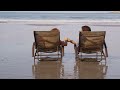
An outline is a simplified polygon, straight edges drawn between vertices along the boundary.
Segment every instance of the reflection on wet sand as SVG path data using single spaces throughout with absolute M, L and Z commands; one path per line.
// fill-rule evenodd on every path
M 75 75 L 77 79 L 104 79 L 104 78 L 106 74 L 108 66 L 107 68 L 106 63 L 107 62 L 89 62 L 91 61 L 87 62 L 89 61 L 85 62 L 87 61 L 76 60 L 76 63 L 74 71 L 75 69 Z
M 35 78 L 36 79 L 58 79 L 62 78 L 62 77 L 64 73 L 63 64 L 62 66 L 62 61 L 60 60 L 53 60 L 51 59 L 53 58 L 48 58 L 52 60 L 47 60 L 47 58 L 45 61 L 45 59 L 41 61 L 39 61 L 35 64 L 34 62 L 34 65 L 32 67 L 33 75 Z

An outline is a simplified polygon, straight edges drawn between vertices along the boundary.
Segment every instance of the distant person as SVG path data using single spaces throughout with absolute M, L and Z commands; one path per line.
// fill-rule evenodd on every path
M 65 38 L 64 41 L 61 41 L 60 39 L 60 45 L 65 46 L 67 46 L 67 38 Z M 54 31 L 60 32 L 59 29 L 55 28 L 54 27 L 51 31 L 55 32 Z
M 91 31 L 91 28 L 88 26 L 82 26 L 82 31 Z
M 82 26 L 81 29 L 82 27 L 82 31 L 91 31 L 91 28 L 88 26 Z M 68 37 L 67 40 L 67 41 L 72 43 L 73 44 L 77 45 L 78 42 L 76 42 L 72 40 L 71 41 Z

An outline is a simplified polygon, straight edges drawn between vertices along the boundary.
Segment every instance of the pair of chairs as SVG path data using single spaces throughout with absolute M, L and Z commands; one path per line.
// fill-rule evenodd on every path
M 61 59 L 64 55 L 64 46 L 63 46 L 59 43 L 61 42 L 60 39 L 60 32 L 43 31 L 34 31 L 34 35 L 35 41 L 33 44 L 32 49 L 32 56 L 34 57 L 34 61 L 35 59 L 39 59 L 43 56 L 49 56 L 53 55 L 51 56 L 57 55 L 59 57 L 60 55 Z M 75 51 L 75 57 L 78 58 L 82 58 L 83 54 L 82 56 L 82 53 L 88 54 L 92 54 L 95 53 L 97 54 L 93 56 L 99 57 L 97 56 L 101 56 L 101 61 L 103 55 L 106 61 L 106 57 L 108 57 L 108 54 L 106 48 L 107 48 L 106 46 L 105 39 L 106 31 L 82 31 L 84 32 L 79 32 L 79 42 L 77 46 L 75 43 L 74 47 Z

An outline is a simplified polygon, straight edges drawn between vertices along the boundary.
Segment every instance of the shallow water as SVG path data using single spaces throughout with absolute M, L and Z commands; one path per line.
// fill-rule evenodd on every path
M 81 62 L 80 60 L 76 60 L 75 57 L 74 50 L 74 46 L 70 43 L 68 43 L 68 45 L 65 49 L 65 55 L 62 59 L 61 61 L 40 61 L 36 60 L 36 62 L 34 65 L 34 60 L 32 56 L 32 44 L 34 40 L 33 33 L 34 30 L 49 30 L 55 27 L 59 28 L 61 33 L 61 40 L 64 40 L 64 37 L 68 37 L 76 41 L 78 40 L 78 33 L 81 29 L 82 24 L 73 24 L 52 26 L 48 25 L 48 26 L 35 25 L 13 24 L 1 23 L 0 26 L 0 74 L 0 78 L 9 79 L 119 79 L 120 77 L 120 70 L 119 72 L 120 64 L 120 54 L 119 56 L 120 51 L 118 47 L 120 46 L 119 38 L 120 32 L 119 30 L 120 28 L 119 26 L 100 26 L 90 25 L 93 31 L 106 31 L 106 41 L 108 49 L 109 56 L 106 61 L 106 64 L 104 59 L 101 63 L 95 62 Z

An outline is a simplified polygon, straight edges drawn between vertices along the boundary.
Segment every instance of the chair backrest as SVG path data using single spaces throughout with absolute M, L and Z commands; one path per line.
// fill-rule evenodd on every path
M 51 31 L 34 31 L 34 35 L 36 47 L 36 49 L 42 52 L 51 51 L 56 51 L 57 49 L 60 45 L 60 32 L 53 31 L 55 32 Z
M 80 32 L 79 35 L 79 51 L 85 51 L 83 52 L 87 51 L 85 52 L 90 51 L 99 51 L 103 49 L 103 45 L 105 41 L 105 37 L 106 31 L 82 31 L 84 32 Z

